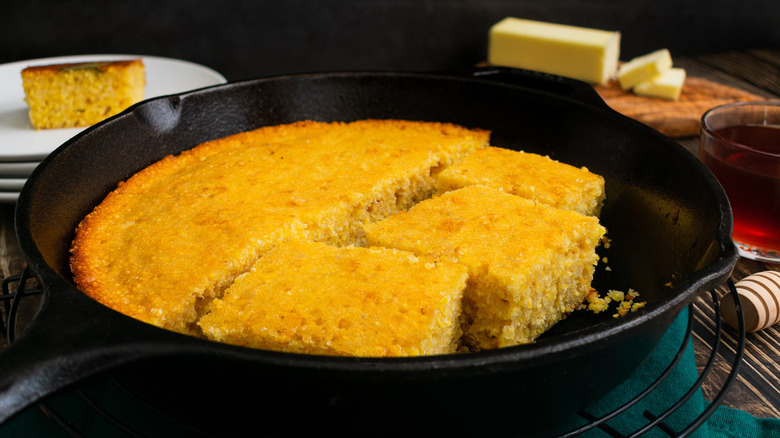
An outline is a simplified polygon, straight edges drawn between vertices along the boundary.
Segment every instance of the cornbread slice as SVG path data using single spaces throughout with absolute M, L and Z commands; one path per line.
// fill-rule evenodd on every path
M 441 193 L 471 185 L 478 184 L 499 188 L 506 192 L 556 207 L 575 211 L 587 215 L 599 216 L 605 196 L 605 182 L 602 176 L 591 173 L 585 167 L 579 168 L 554 160 L 547 156 L 495 147 L 487 147 L 476 151 L 461 161 L 441 172 L 437 182 L 437 191 Z
M 144 64 L 141 59 L 133 60 L 75 63 L 26 67 L 21 73 L 26 102 L 29 107 L 29 117 L 34 129 L 44 129 L 89 126 L 116 114 L 143 99 L 146 84 Z
M 249 269 L 258 257 L 278 244 L 291 239 L 315 240 L 342 246 L 364 241 L 362 225 L 404 209 L 433 194 L 436 174 L 457 159 L 486 144 L 490 133 L 447 124 L 388 120 L 366 120 L 349 123 L 302 122 L 266 127 L 208 142 L 175 156 L 168 157 L 142 170 L 109 194 L 78 226 L 72 247 L 71 268 L 79 289 L 117 311 L 161 327 L 185 333 L 200 334 L 195 322 L 213 298 L 220 297 L 236 276 Z
M 415 256 L 409 252 L 383 248 L 337 247 L 311 241 L 293 241 L 281 244 L 268 252 L 247 272 L 238 277 L 222 298 L 212 301 L 210 312 L 201 318 L 199 324 L 209 339 L 249 347 L 301 353 L 353 356 L 409 356 L 453 353 L 457 347 L 462 296 L 468 272 L 464 266 Z
M 489 187 L 473 185 L 422 202 L 411 209 L 365 227 L 369 244 L 406 250 L 421 256 L 431 256 L 441 260 L 453 260 L 468 267 L 470 276 L 463 303 L 464 345 L 471 350 L 489 349 L 531 342 L 558 321 L 566 313 L 578 307 L 587 295 L 598 258 L 595 249 L 605 231 L 596 217 L 583 215 L 567 210 L 558 209 Z

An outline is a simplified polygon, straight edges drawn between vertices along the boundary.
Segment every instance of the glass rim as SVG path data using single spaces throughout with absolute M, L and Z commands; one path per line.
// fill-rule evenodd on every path
M 780 111 L 780 100 L 771 99 L 765 100 L 757 100 L 733 102 L 722 104 L 709 109 L 702 114 L 700 121 L 701 129 L 710 136 L 735 148 L 748 150 L 753 153 L 774 158 L 780 158 L 780 153 L 774 153 L 758 149 L 748 145 L 734 141 L 715 132 L 707 123 L 707 119 L 712 113 L 731 108 L 750 106 L 762 106 L 777 107 Z M 780 130 L 780 122 L 778 126 Z

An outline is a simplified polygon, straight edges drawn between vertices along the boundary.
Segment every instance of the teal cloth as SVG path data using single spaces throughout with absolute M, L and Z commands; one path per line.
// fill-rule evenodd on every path
M 688 312 L 686 308 L 674 321 L 652 354 L 629 379 L 598 402 L 588 407 L 586 411 L 597 417 L 606 413 L 623 404 L 645 389 L 666 368 L 681 346 L 687 326 Z M 642 415 L 646 409 L 658 416 L 690 389 L 698 377 L 692 342 L 690 339 L 681 361 L 668 378 L 641 402 L 607 423 L 612 428 L 624 435 L 630 435 L 649 421 Z M 710 438 L 780 438 L 780 419 L 760 419 L 740 410 L 719 406 L 708 420 L 699 428 L 692 433 L 691 437 Z M 21 437 L 67 437 L 65 433 L 43 415 L 39 409 L 34 406 L 0 427 L 0 438 Z M 694 395 L 672 415 L 664 422 L 678 432 L 693 421 L 709 405 L 699 388 Z M 581 436 L 598 438 L 612 436 L 599 429 L 591 429 Z M 562 427 L 562 433 L 582 425 L 583 419 L 578 417 Z M 655 427 L 642 437 L 667 437 L 670 435 Z
M 623 435 L 632 435 L 650 421 L 642 414 L 647 411 L 659 416 L 686 394 L 699 378 L 692 341 L 690 338 L 680 361 L 667 378 L 646 397 L 640 402 L 618 416 L 608 421 L 607 425 Z M 650 356 L 629 379 L 602 399 L 584 410 L 598 418 L 623 405 L 650 385 L 667 367 L 679 350 L 686 332 L 689 312 L 686 307 L 677 317 L 664 335 L 656 348 Z M 780 438 L 780 419 L 770 418 L 766 419 L 758 418 L 740 410 L 720 405 L 704 424 L 689 436 L 705 438 Z M 701 414 L 709 405 L 700 387 L 689 400 L 663 421 L 677 434 Z M 608 437 L 612 435 L 598 429 L 592 429 L 580 435 L 586 437 Z M 645 437 L 669 437 L 669 434 L 656 427 L 641 436 Z M 572 425 L 576 427 L 580 426 L 577 420 L 572 420 Z M 570 427 L 566 431 L 575 429 Z

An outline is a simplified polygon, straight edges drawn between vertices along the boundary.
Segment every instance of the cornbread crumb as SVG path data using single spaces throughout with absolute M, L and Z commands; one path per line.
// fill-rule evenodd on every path
M 559 208 L 571 210 L 587 215 L 598 216 L 605 198 L 605 178 L 590 172 L 585 168 L 579 168 L 553 160 L 548 156 L 494 147 L 487 147 L 475 151 L 463 160 L 442 171 L 437 182 L 437 191 L 440 193 L 476 184 L 499 188 L 506 192 Z
M 600 313 L 604 311 L 608 310 L 611 299 L 610 297 L 603 298 L 600 296 L 597 290 L 591 289 L 588 293 L 583 304 L 582 303 L 581 309 L 586 309 L 596 314 Z
M 322 243 L 303 241 L 291 241 L 279 245 L 264 255 L 251 270 L 237 278 L 222 298 L 212 302 L 210 312 L 201 318 L 199 324 L 209 339 L 242 346 L 300 353 L 375 357 L 443 354 L 455 352 L 460 333 L 459 322 L 461 300 L 467 277 L 467 268 L 457 264 L 417 257 L 407 252 L 381 248 L 335 247 Z
M 625 293 L 621 291 L 611 290 L 607 293 L 607 296 L 611 299 L 615 301 L 621 302 L 624 300 L 625 294 Z
M 143 99 L 146 81 L 144 64 L 141 59 L 130 60 L 74 63 L 27 67 L 21 73 L 26 102 L 29 107 L 29 116 L 31 124 L 37 129 L 46 129 L 90 126 L 120 112 Z
M 463 312 L 464 346 L 471 350 L 489 349 L 531 342 L 560 319 L 566 313 L 578 308 L 588 292 L 598 257 L 594 249 L 605 232 L 597 218 L 551 207 L 489 187 L 472 185 L 423 201 L 409 210 L 365 227 L 368 241 L 371 245 L 397 248 L 462 264 L 469 268 L 469 283 L 464 295 Z
M 616 303 L 616 312 L 612 316 L 616 318 L 624 316 L 630 312 L 635 312 L 644 307 L 647 302 L 639 302 L 634 300 L 639 296 L 639 293 L 633 289 L 629 288 L 628 292 L 613 290 L 609 290 L 603 298 L 598 291 L 592 289 L 588 294 L 580 309 L 590 311 L 596 314 L 609 310 L 610 303 Z

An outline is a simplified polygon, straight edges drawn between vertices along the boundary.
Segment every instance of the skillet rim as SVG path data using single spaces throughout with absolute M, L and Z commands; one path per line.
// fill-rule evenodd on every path
M 730 236 L 732 223 L 730 208 L 724 192 L 712 175 L 689 153 L 663 135 L 640 123 L 619 114 L 598 101 L 583 101 L 582 96 L 573 98 L 553 94 L 556 99 L 564 99 L 574 105 L 583 105 L 633 129 L 639 129 L 667 144 L 666 148 L 677 154 L 687 154 L 683 158 L 699 169 L 716 198 L 720 199 L 720 225 L 712 241 L 718 244 L 718 257 L 714 262 L 693 272 L 674 288 L 674 293 L 659 306 L 638 315 L 592 325 L 575 333 L 560 335 L 565 339 L 467 354 L 453 354 L 404 358 L 346 358 L 260 350 L 217 343 L 167 331 L 177 338 L 195 339 L 190 347 L 192 352 L 222 354 L 241 359 L 269 361 L 281 365 L 309 368 L 311 362 L 319 363 L 319 369 L 329 369 L 341 371 L 378 371 L 407 373 L 434 369 L 456 371 L 461 368 L 471 369 L 498 365 L 505 366 L 546 356 L 550 358 L 584 349 L 607 339 L 621 339 L 636 333 L 664 315 L 671 321 L 668 314 L 674 310 L 679 310 L 699 291 L 726 277 L 736 263 L 738 254 Z M 113 124 L 153 101 L 169 99 L 185 100 L 189 96 L 232 88 L 238 88 L 261 82 L 294 79 L 367 76 L 378 77 L 384 76 L 467 81 L 483 81 L 496 86 L 495 81 L 481 77 L 441 73 L 346 71 L 296 74 L 244 80 L 150 99 L 132 106 L 122 113 L 85 130 L 66 142 L 45 159 L 32 173 L 20 195 L 15 214 L 16 233 L 22 252 L 30 267 L 43 284 L 45 299 L 51 299 L 52 290 L 63 285 L 87 299 L 136 324 L 148 325 L 111 309 L 88 297 L 59 275 L 43 258 L 30 233 L 30 202 L 39 174 L 64 151 L 82 138 Z M 543 74 L 544 79 L 553 79 L 565 85 L 575 81 Z M 520 87 L 526 90 L 537 93 L 550 94 L 544 91 Z M 188 349 L 180 349 L 173 354 L 181 353 Z M 503 82 L 502 86 L 515 87 Z

